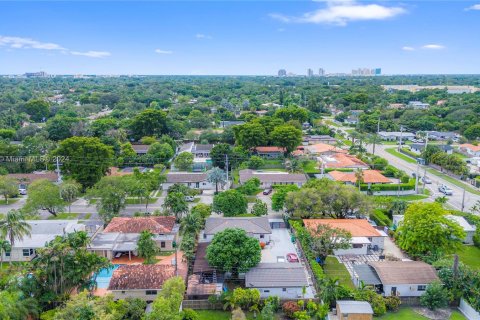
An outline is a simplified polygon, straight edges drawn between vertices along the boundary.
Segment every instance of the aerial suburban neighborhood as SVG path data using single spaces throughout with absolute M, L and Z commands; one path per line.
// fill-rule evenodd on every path
M 349 0 L 299 1 L 35 1 L 0 1 L 0 320 L 480 320 L 480 65 L 478 61 L 480 4 L 467 1 L 372 1 Z

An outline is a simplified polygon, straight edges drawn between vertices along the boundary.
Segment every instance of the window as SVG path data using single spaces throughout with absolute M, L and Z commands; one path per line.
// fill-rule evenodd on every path
M 157 290 L 146 290 L 146 295 L 156 295 L 157 294 Z
M 30 255 L 31 249 L 23 249 L 23 256 L 25 257 L 29 257 L 31 254 Z
M 426 285 L 418 285 L 417 290 L 420 291 L 425 291 L 426 289 Z
M 199 188 L 200 187 L 200 183 L 198 181 L 195 185 L 195 188 Z
M 269 291 L 271 290 L 265 290 L 262 292 L 267 293 L 271 292 Z
M 363 246 L 363 244 L 353 244 L 352 247 L 355 248 L 362 248 Z
M 165 248 L 166 246 L 166 244 L 163 240 L 160 244 L 161 248 Z
M 282 291 L 285 292 L 288 290 L 286 288 L 282 288 Z
M 125 291 L 121 291 L 122 294 L 125 294 Z
M 260 236 L 260 239 L 263 239 L 264 237 L 264 235 L 262 233 Z
M 5 257 L 10 257 L 11 253 L 11 251 L 5 251 Z
M 203 237 L 205 239 L 207 239 L 207 236 L 204 232 Z

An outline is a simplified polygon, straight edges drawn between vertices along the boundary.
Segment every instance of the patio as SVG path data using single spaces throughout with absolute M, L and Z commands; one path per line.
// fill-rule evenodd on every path
M 371 254 L 369 255 L 347 255 L 337 256 L 341 263 L 343 263 L 352 277 L 354 277 L 354 272 L 353 267 L 354 265 L 358 265 L 367 264 L 368 262 L 372 262 L 379 261 L 380 259 L 378 254 Z

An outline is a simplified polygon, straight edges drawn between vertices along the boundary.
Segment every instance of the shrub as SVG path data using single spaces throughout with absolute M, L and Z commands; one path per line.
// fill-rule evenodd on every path
M 310 315 L 308 315 L 307 311 L 298 311 L 294 313 L 294 319 L 299 320 L 309 320 L 311 319 Z
M 280 298 L 277 296 L 270 296 L 265 300 L 265 304 L 270 304 L 272 307 L 274 312 L 277 312 L 280 308 Z
M 197 312 L 191 309 L 190 309 L 187 308 L 182 311 L 182 320 L 198 320 L 199 318 L 199 316 Z
M 407 177 L 406 183 L 402 178 L 402 183 L 398 184 L 376 184 L 372 186 L 370 190 L 374 192 L 377 191 L 383 191 L 412 190 L 415 188 L 415 182 L 412 178 L 412 181 Z M 364 191 L 368 190 L 368 184 L 362 184 L 361 186 L 361 190 Z
M 286 316 L 291 319 L 294 319 L 294 314 L 299 311 L 300 311 L 300 308 L 296 302 L 292 301 L 288 301 L 282 304 L 282 310 L 285 315 Z
M 246 317 L 244 313 L 240 308 L 233 309 L 231 319 L 234 320 L 246 320 Z
M 260 186 L 260 181 L 258 178 L 254 177 L 255 178 L 251 178 L 244 182 L 241 186 L 236 189 L 237 190 L 241 193 L 247 195 L 255 195 L 261 191 Z
M 480 227 L 477 226 L 477 229 L 473 237 L 473 242 L 476 247 L 480 248 Z
M 274 314 L 275 312 L 272 304 L 268 302 L 267 301 L 261 312 L 261 319 L 264 320 L 274 320 L 275 318 Z
M 401 304 L 401 299 L 398 297 L 394 296 L 390 296 L 388 297 L 384 297 L 386 307 L 388 311 L 397 311 L 399 308 Z
M 447 306 L 449 301 L 449 295 L 447 290 L 443 286 L 440 282 L 434 282 L 428 285 L 426 290 L 424 294 L 420 297 L 420 301 L 422 305 L 432 310 L 433 310 Z
M 380 226 L 389 226 L 393 223 L 383 211 L 379 209 L 375 209 L 370 215 L 370 219 L 374 221 Z
M 258 169 L 263 166 L 265 162 L 264 159 L 258 156 L 252 156 L 247 163 L 249 169 Z

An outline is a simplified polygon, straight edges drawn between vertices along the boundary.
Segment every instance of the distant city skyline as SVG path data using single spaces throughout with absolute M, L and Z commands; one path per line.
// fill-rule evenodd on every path
M 318 75 L 320 67 L 327 73 L 349 73 L 360 66 L 376 68 L 381 66 L 383 74 L 480 74 L 477 55 L 480 50 L 480 42 L 474 37 L 480 28 L 480 1 L 384 1 L 364 2 L 356 0 L 325 0 L 306 2 L 277 1 L 251 2 L 199 2 L 96 2 L 92 1 L 76 2 L 32 1 L 0 2 L 1 17 L 0 30 L 0 74 L 20 74 L 43 71 L 49 74 L 156 75 L 277 75 L 279 68 L 303 76 L 310 67 Z

